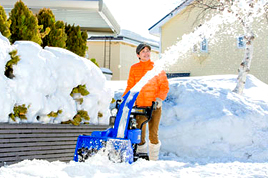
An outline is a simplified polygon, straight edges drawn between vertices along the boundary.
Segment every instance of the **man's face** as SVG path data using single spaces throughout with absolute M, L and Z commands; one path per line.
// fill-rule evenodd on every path
M 148 61 L 150 58 L 150 51 L 148 47 L 145 47 L 138 55 L 137 53 L 138 59 L 139 57 L 141 61 L 144 62 Z

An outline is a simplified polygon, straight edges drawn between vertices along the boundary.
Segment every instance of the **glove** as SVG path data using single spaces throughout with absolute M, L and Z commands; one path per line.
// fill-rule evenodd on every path
M 158 98 L 156 98 L 156 108 L 161 108 L 162 106 L 162 99 Z

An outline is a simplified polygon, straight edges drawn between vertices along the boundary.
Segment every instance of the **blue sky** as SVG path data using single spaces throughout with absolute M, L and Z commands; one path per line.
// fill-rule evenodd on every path
M 156 23 L 172 10 L 177 7 L 181 0 L 164 0 L 166 1 L 160 0 L 104 0 L 104 2 L 107 6 L 119 24 L 122 29 L 126 29 L 132 31 L 141 35 L 148 38 L 157 39 L 157 38 L 149 34 L 148 29 Z

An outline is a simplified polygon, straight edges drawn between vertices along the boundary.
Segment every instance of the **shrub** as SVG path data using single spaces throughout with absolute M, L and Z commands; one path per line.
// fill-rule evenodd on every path
M 27 106 L 26 108 L 25 104 L 21 105 L 15 105 L 13 109 L 13 113 L 10 113 L 9 116 L 13 121 L 17 121 L 14 119 L 17 117 L 21 119 L 22 120 L 27 120 L 26 114 L 27 112 Z
M 57 21 L 53 27 L 52 28 L 50 33 L 48 37 L 48 42 L 50 42 L 46 45 L 48 46 L 52 46 L 57 47 L 66 48 L 67 33 L 66 35 L 65 30 L 65 26 L 63 21 Z
M 73 98 L 74 93 L 79 93 L 83 96 L 85 96 L 89 94 L 90 94 L 86 88 L 86 85 L 78 85 L 77 87 L 73 88 L 71 94 L 70 94 Z
M 60 114 L 62 113 L 62 110 L 59 110 L 56 112 L 51 111 L 47 116 L 50 117 L 54 117 L 55 118 Z
M 49 33 L 43 39 L 42 47 L 49 46 L 59 47 L 64 48 L 66 47 L 66 44 L 67 36 L 65 32 L 65 26 L 63 21 L 57 21 L 56 23 L 55 17 L 53 13 L 50 9 L 42 8 L 37 15 L 38 20 L 38 24 L 41 26 L 43 26 L 43 28 L 41 31 L 41 32 L 46 34 L 47 30 Z
M 9 20 L 11 20 L 10 30 L 11 34 L 10 39 L 11 43 L 13 43 L 18 40 L 27 40 L 35 42 L 39 44 L 42 44 L 41 35 L 39 31 L 38 21 L 36 17 L 21 0 L 20 0 L 15 3 L 14 7 L 11 11 L 10 15 Z
M 80 56 L 84 57 L 86 53 L 87 47 L 87 39 L 88 37 L 87 32 L 81 32 L 80 28 L 81 27 L 68 24 L 69 25 L 65 24 L 65 31 L 67 35 L 66 48 L 71 51 Z
M 88 112 L 83 110 L 79 110 L 75 116 L 74 116 L 72 120 L 64 121 L 66 122 L 60 122 L 63 124 L 67 124 L 80 125 L 83 120 L 84 125 L 85 124 L 89 124 L 89 122 L 86 122 L 90 120 L 90 117 L 88 116 Z
M 99 65 L 96 60 L 95 58 L 92 58 L 90 59 L 91 61 L 92 62 L 97 66 L 99 67 Z
M 86 86 L 84 85 L 78 85 L 77 87 L 73 88 L 71 93 L 70 94 L 73 98 L 74 100 L 80 104 L 84 103 L 83 102 L 83 98 L 81 97 L 82 96 L 85 96 L 89 94 L 90 94 L 86 88 Z M 81 96 L 78 96 L 76 95 L 75 97 L 74 94 L 77 94 L 75 93 L 79 93 Z
M 5 76 L 11 79 L 15 77 L 13 73 L 13 65 L 16 65 L 20 60 L 19 56 L 17 54 L 17 50 L 14 50 L 10 52 L 9 55 L 11 56 L 11 60 L 8 61 L 5 67 Z
M 79 110 L 75 116 L 74 117 L 72 121 L 70 122 L 74 125 L 80 125 L 80 124 L 83 120 L 83 119 L 87 121 L 91 120 L 90 119 L 89 115 L 88 117 L 88 112 L 83 110 Z
M 0 4 L 0 31 L 2 34 L 4 36 L 8 38 L 11 34 L 9 29 L 10 27 L 10 21 L 7 20 L 7 18 L 6 13 L 4 9 Z
M 98 116 L 99 118 L 103 117 L 103 114 L 100 112 L 98 112 Z

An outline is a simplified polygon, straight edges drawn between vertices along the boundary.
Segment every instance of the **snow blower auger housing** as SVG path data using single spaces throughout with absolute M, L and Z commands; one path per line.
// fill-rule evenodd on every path
M 141 140 L 141 129 L 143 125 L 150 121 L 154 107 L 154 101 L 151 107 L 141 108 L 137 107 L 133 107 L 139 92 L 133 92 L 129 91 L 123 98 L 122 101 L 117 99 L 116 103 L 116 107 L 117 111 L 116 116 L 111 116 L 110 121 L 114 120 L 113 126 L 104 131 L 95 131 L 90 135 L 81 135 L 78 137 L 75 151 L 74 156 L 74 161 L 79 162 L 83 162 L 90 157 L 98 152 L 100 152 L 108 156 L 109 159 L 114 162 L 127 162 L 131 164 L 132 162 L 137 160 L 140 157 L 148 159 L 148 155 L 140 155 L 136 153 L 137 145 Z M 145 115 L 148 119 L 143 123 L 142 123 L 140 128 L 137 128 L 136 119 L 134 118 L 138 115 Z

